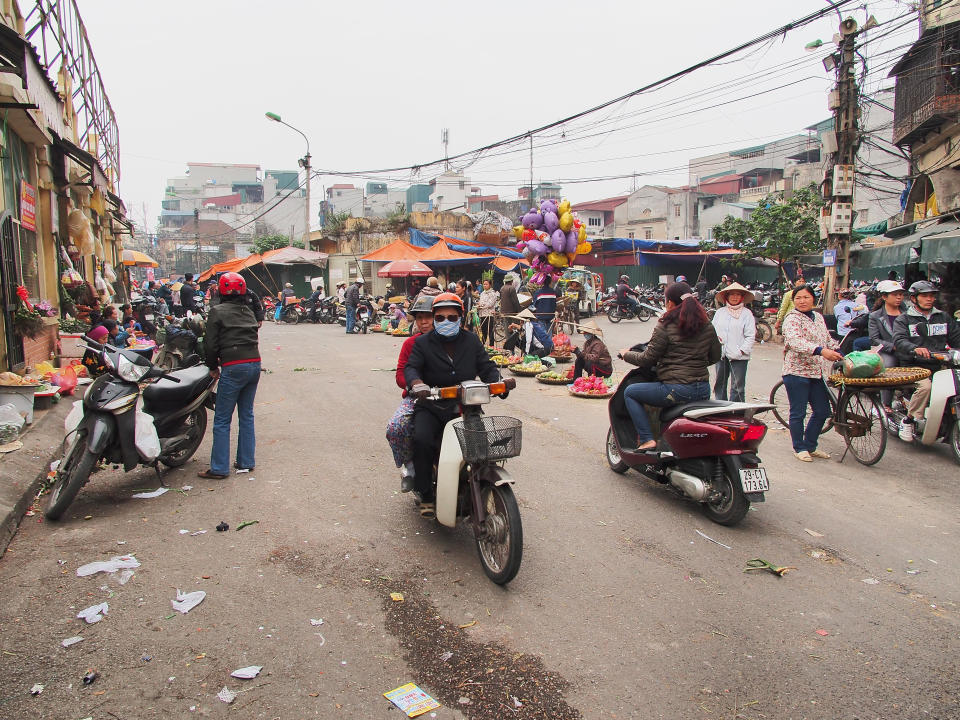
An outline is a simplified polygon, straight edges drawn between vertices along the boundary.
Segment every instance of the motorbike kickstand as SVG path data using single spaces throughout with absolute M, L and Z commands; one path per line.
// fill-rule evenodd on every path
M 163 476 L 161 472 L 159 461 L 155 460 L 152 464 L 152 466 L 156 474 L 158 481 L 162 487 L 168 487 Z

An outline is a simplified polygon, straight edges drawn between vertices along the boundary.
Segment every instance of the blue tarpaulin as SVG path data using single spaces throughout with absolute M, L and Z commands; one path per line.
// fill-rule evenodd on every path
M 450 236 L 444 236 L 444 240 L 450 249 L 459 252 L 480 255 L 487 255 L 491 254 L 502 255 L 514 259 L 523 258 L 522 253 L 514 249 L 501 247 L 471 244 L 465 244 L 471 242 Z M 429 248 L 441 240 L 440 236 L 410 227 L 410 244 L 418 247 Z

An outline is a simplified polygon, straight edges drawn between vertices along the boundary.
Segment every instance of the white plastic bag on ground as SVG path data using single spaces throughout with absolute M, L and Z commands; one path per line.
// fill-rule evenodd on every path
M 206 595 L 205 591 L 195 591 L 188 593 L 182 593 L 178 588 L 176 600 L 171 600 L 172 607 L 184 615 L 203 601 Z
M 77 614 L 77 618 L 85 620 L 89 625 L 100 621 L 108 612 L 108 603 L 104 602 L 84 609 Z
M 120 570 L 137 568 L 141 566 L 138 560 L 132 555 L 118 556 L 108 561 L 98 561 L 89 563 L 82 566 L 77 569 L 76 573 L 78 577 L 83 577 L 95 574 L 101 572 L 110 573 L 114 573 Z
M 231 673 L 231 676 L 241 679 L 253 679 L 259 674 L 262 669 L 262 666 L 253 665 L 242 668 L 236 670 Z
M 143 410 L 143 401 L 142 396 L 137 401 L 135 413 L 135 444 L 142 459 L 146 462 L 153 462 L 160 453 L 160 442 L 152 416 Z
M 4 444 L 16 441 L 25 424 L 25 419 L 12 403 L 0 404 L 0 443 Z

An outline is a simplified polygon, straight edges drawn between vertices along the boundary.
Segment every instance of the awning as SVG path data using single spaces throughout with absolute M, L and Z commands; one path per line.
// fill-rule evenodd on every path
M 525 260 L 512 258 L 504 256 L 498 256 L 491 262 L 491 266 L 495 269 L 504 272 L 509 272 L 521 267 L 528 267 L 530 263 Z
M 742 252 L 733 248 L 724 248 L 716 250 L 691 252 L 689 251 L 665 251 L 639 250 L 641 254 L 649 256 L 662 256 L 676 258 L 696 259 L 701 260 L 706 257 L 727 256 L 734 256 L 741 255 Z
M 325 266 L 328 258 L 328 254 L 316 251 L 289 246 L 284 248 L 268 251 L 261 256 L 263 264 L 275 265 L 310 264 L 321 267 Z
M 861 239 L 869 237 L 882 235 L 886 233 L 888 228 L 888 220 L 884 220 L 877 223 L 853 229 L 852 232 L 853 239 Z
M 485 263 L 494 259 L 495 255 L 483 255 L 466 253 L 457 251 L 450 248 L 446 242 L 441 241 L 436 243 L 431 247 L 421 252 L 417 259 L 424 263 L 437 265 L 441 266 L 459 264 L 480 263 Z
M 361 261 L 374 262 L 390 262 L 398 260 L 418 260 L 423 251 L 422 248 L 416 247 L 405 241 L 398 239 L 383 247 L 369 253 L 359 258 Z
M 125 249 L 122 255 L 122 264 L 125 266 L 150 267 L 157 268 L 158 264 L 155 260 L 143 253 L 135 250 Z
M 954 231 L 941 235 L 933 235 L 923 238 L 920 259 L 925 264 L 960 262 L 960 233 Z

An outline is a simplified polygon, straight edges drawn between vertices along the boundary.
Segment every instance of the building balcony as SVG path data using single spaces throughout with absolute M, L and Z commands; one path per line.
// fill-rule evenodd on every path
M 890 74 L 896 76 L 896 90 L 894 116 L 893 142 L 901 146 L 916 145 L 928 134 L 938 130 L 944 123 L 956 123 L 960 114 L 960 58 L 960 24 L 955 23 L 947 26 L 936 28 L 915 43 L 911 49 L 894 67 Z
M 773 186 L 768 184 L 759 186 L 741 189 L 740 194 L 740 199 L 746 199 L 750 198 L 755 199 L 764 197 L 774 191 Z

